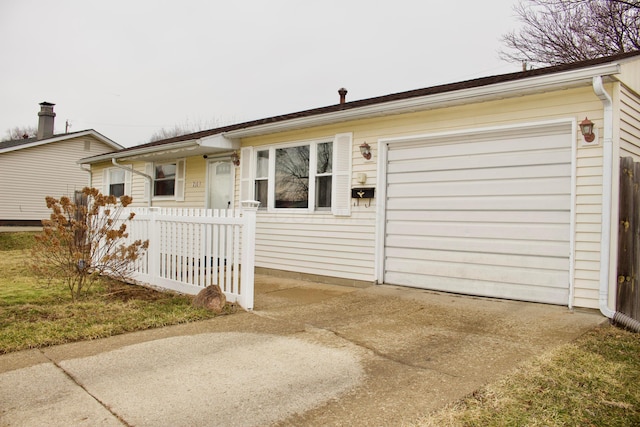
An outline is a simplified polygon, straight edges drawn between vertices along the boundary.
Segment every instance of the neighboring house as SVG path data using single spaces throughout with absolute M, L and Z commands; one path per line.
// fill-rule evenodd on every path
M 91 167 L 94 185 L 108 191 L 123 180 L 136 205 L 175 207 L 239 208 L 239 200 L 259 200 L 255 262 L 260 271 L 346 284 L 381 283 L 468 294 L 600 309 L 615 304 L 619 157 L 630 156 L 640 160 L 640 51 L 600 59 L 460 82 L 345 103 L 342 90 L 340 104 L 190 134 L 80 160 Z M 578 126 L 586 117 L 595 124 L 595 139 L 587 141 Z
M 122 149 L 123 147 L 93 130 L 87 130 L 58 135 L 54 135 L 54 104 L 43 102 L 40 110 L 37 137 L 17 140 L 0 142 L 0 181 L 3 187 L 0 193 L 0 225 L 40 225 L 42 219 L 49 218 L 51 211 L 46 207 L 45 196 L 52 196 L 58 198 L 64 195 L 72 197 L 75 190 L 79 190 L 90 184 L 90 173 L 86 170 L 82 170 L 77 161 L 82 158 Z

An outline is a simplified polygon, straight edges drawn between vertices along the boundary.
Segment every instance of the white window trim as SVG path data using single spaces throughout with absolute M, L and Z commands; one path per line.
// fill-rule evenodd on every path
M 183 158 L 179 159 L 159 162 L 154 162 L 146 163 L 145 168 L 145 173 L 153 178 L 151 185 L 146 182 L 145 189 L 145 196 L 144 200 L 148 201 L 150 196 L 152 200 L 167 200 L 184 201 L 186 176 L 186 160 Z M 169 195 L 157 196 L 154 194 L 155 184 L 155 165 L 176 164 L 176 174 L 174 188 L 174 195 Z
M 124 195 L 131 196 L 131 192 L 132 186 L 131 181 L 132 175 L 130 171 L 121 168 L 113 167 L 105 168 L 103 172 L 103 188 L 102 193 L 108 196 L 110 193 L 110 186 L 111 184 L 110 179 L 112 171 L 121 170 L 125 173 L 124 184 L 125 184 L 124 191 Z
M 317 154 L 317 144 L 327 142 L 333 142 L 333 137 L 308 140 L 271 145 L 267 147 L 257 147 L 255 151 L 269 150 L 268 185 L 268 191 L 269 197 L 267 211 L 271 213 L 299 213 L 330 212 L 330 208 L 315 209 L 315 198 Z M 308 208 L 279 208 L 275 207 L 275 172 L 276 150 L 286 148 L 297 147 L 307 145 L 310 147 L 309 154 L 309 190 L 307 198 L 308 204 Z M 252 161 L 255 162 L 257 154 L 255 154 Z M 252 180 L 255 182 L 255 175 Z
M 268 191 L 268 206 L 263 211 L 270 213 L 297 214 L 307 214 L 312 213 L 331 214 L 335 216 L 350 216 L 351 162 L 352 143 L 353 137 L 352 133 L 343 133 L 331 136 L 270 145 L 247 147 L 241 148 L 241 191 L 240 200 L 253 200 L 255 196 L 255 166 L 258 151 L 269 150 Z M 310 181 L 308 199 L 310 205 L 306 208 L 275 208 L 275 149 L 294 147 L 308 145 L 315 147 L 310 152 Z M 333 142 L 332 177 L 332 204 L 330 208 L 315 208 L 315 193 L 317 170 L 317 143 Z

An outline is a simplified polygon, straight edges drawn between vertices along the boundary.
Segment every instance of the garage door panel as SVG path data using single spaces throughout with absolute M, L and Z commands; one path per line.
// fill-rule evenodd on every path
M 532 286 L 517 284 L 490 282 L 486 282 L 478 280 L 441 277 L 435 277 L 391 272 L 388 278 L 389 283 L 400 283 L 406 286 L 439 291 L 452 292 L 452 288 L 458 293 L 490 297 L 494 297 L 498 296 L 502 298 L 554 304 L 566 304 L 568 297 L 568 291 L 566 288 L 554 287 Z
M 436 222 L 441 221 L 443 222 L 454 221 L 461 223 L 468 223 L 480 222 L 487 223 L 495 222 L 502 223 L 518 223 L 527 224 L 544 223 L 569 224 L 570 220 L 569 212 L 563 211 L 538 211 L 534 212 L 526 211 L 429 211 L 423 213 L 422 218 L 426 221 Z M 387 220 L 390 223 L 396 221 L 413 221 L 417 218 L 415 212 L 411 211 L 394 210 L 387 212 Z
M 396 236 L 439 237 L 458 237 L 471 239 L 480 238 L 486 238 L 516 240 L 535 240 L 560 241 L 569 242 L 569 228 L 562 224 L 530 224 L 526 226 L 519 224 L 507 223 L 503 224 L 489 223 L 433 223 L 426 221 L 403 222 L 395 221 L 388 223 L 387 232 Z
M 389 283 L 480 295 L 564 304 L 567 300 L 571 249 L 572 176 L 573 172 L 572 149 L 573 130 L 569 124 L 532 129 L 517 134 L 512 131 L 471 140 L 471 135 L 408 143 L 389 144 L 387 154 L 384 281 Z
M 475 211 L 479 210 L 492 211 L 498 210 L 503 211 L 547 211 L 552 210 L 565 211 L 570 202 L 571 198 L 569 194 L 564 195 L 508 196 L 499 197 L 497 196 L 485 197 L 476 196 L 458 197 L 427 197 L 423 198 L 395 197 L 387 201 L 387 209 L 393 210 L 429 211 L 434 210 L 445 211 L 449 210 L 454 211 L 463 211 L 468 210 Z
M 427 185 L 419 183 L 388 184 L 388 191 L 393 193 L 395 197 L 435 197 L 444 196 L 448 197 L 459 196 L 499 196 L 536 195 L 565 194 L 570 187 L 571 177 L 535 178 L 487 181 L 474 179 L 470 176 L 470 181 L 464 182 L 447 182 L 431 183 Z
M 422 142 L 401 143 L 396 145 L 393 153 L 389 153 L 388 158 L 390 162 L 396 161 L 409 160 L 418 156 L 425 158 L 459 157 L 466 156 L 483 155 L 503 153 L 524 152 L 545 151 L 563 149 L 558 145 L 558 135 L 517 136 L 505 137 L 497 135 L 493 138 L 478 139 L 470 138 L 466 140 L 447 141 L 426 143 Z
M 423 261 L 446 262 L 469 264 L 476 264 L 490 266 L 500 266 L 521 268 L 564 271 L 566 268 L 566 260 L 562 257 L 538 256 L 526 256 L 510 254 L 502 254 L 475 252 L 457 251 L 451 251 L 447 252 L 439 250 L 419 249 L 413 249 L 389 247 L 386 252 L 386 256 L 389 260 L 394 259 L 407 260 L 419 265 Z
M 508 165 L 511 167 L 563 163 L 554 159 L 560 159 L 571 151 L 567 149 L 558 149 L 551 153 L 540 151 L 535 151 L 520 153 L 502 153 L 485 155 L 463 156 L 445 159 L 439 158 L 422 158 L 417 155 L 406 161 L 390 161 L 388 167 L 388 173 L 394 173 L 411 172 L 429 170 L 456 170 L 465 171 L 471 169 L 479 169 L 501 167 Z
M 442 170 L 416 171 L 410 172 L 404 171 L 388 176 L 387 184 L 390 185 L 404 183 L 424 183 L 445 182 L 468 181 L 472 179 L 479 180 L 520 179 L 552 177 L 565 177 L 570 174 L 570 165 L 564 164 L 546 164 L 542 165 L 533 165 L 510 168 L 511 167 L 473 169 L 462 173 L 458 170 Z
M 502 254 L 512 254 L 530 256 L 543 256 L 562 257 L 567 258 L 569 251 L 569 244 L 566 242 L 545 242 L 525 240 L 513 240 L 505 241 L 497 239 L 475 239 L 444 237 L 433 237 L 426 239 L 424 237 L 412 236 L 396 236 L 390 235 L 387 239 L 387 247 L 401 247 L 409 249 L 425 249 L 445 251 L 472 251 Z
M 432 276 L 484 281 L 485 282 L 503 283 L 553 287 L 564 287 L 563 283 L 568 279 L 566 271 L 562 271 L 542 269 L 524 268 L 506 266 L 498 267 L 485 265 L 449 262 L 427 261 L 415 262 L 411 260 L 392 258 L 387 258 L 388 272 L 399 272 L 417 274 L 422 274 L 426 276 Z

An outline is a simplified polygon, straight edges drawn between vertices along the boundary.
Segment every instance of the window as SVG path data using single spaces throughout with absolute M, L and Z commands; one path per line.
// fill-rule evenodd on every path
M 269 160 L 269 150 L 257 151 L 256 158 L 256 167 L 255 190 L 255 200 L 260 201 L 260 207 L 267 208 L 268 204 L 268 182 Z
M 304 145 L 295 147 L 281 148 L 275 150 L 276 157 L 275 162 L 275 208 L 308 208 L 309 182 L 309 163 L 310 145 Z
M 108 190 L 108 194 L 117 197 L 122 197 L 125 193 L 125 181 L 126 171 L 121 169 L 110 169 L 109 172 Z
M 275 147 L 256 151 L 255 157 L 254 195 L 256 200 L 261 201 L 261 208 L 282 209 L 330 209 L 332 200 L 333 142 L 322 141 L 293 146 Z
M 326 141 L 326 143 L 317 144 L 316 178 L 316 207 L 321 208 L 331 208 L 332 188 L 332 172 L 333 144 Z
M 177 201 L 184 201 L 186 166 L 186 159 L 179 159 L 171 162 L 155 163 L 145 163 L 145 174 L 153 179 L 152 186 L 146 179 L 144 191 L 144 200 L 147 201 L 151 198 L 155 197 L 168 198 L 173 198 Z
M 130 172 L 121 168 L 109 168 L 104 170 L 103 177 L 103 186 L 102 193 L 106 195 L 112 195 L 116 197 L 120 197 L 123 195 L 130 195 L 131 176 Z
M 353 133 L 338 133 L 330 138 L 302 143 L 259 147 L 247 146 L 241 148 L 240 165 L 240 179 L 239 192 L 241 201 L 257 200 L 261 202 L 260 208 L 273 212 L 280 210 L 305 212 L 326 211 L 335 216 L 351 216 L 351 193 L 352 173 L 351 168 L 353 145 Z
M 154 165 L 154 196 L 174 196 L 175 192 L 175 184 L 177 167 L 176 163 L 166 163 L 164 164 L 158 164 Z

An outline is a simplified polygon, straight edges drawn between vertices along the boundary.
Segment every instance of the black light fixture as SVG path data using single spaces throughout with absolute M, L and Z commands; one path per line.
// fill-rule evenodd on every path
M 371 147 L 365 142 L 359 146 L 361 154 L 366 160 L 370 160 L 372 155 L 371 151 Z
M 593 142 L 595 138 L 595 135 L 593 131 L 594 127 L 594 123 L 591 121 L 586 117 L 585 118 L 579 125 L 580 126 L 580 130 L 584 138 L 585 142 Z
M 231 160 L 235 167 L 240 165 L 240 159 L 238 154 L 237 151 L 234 151 L 231 156 Z

